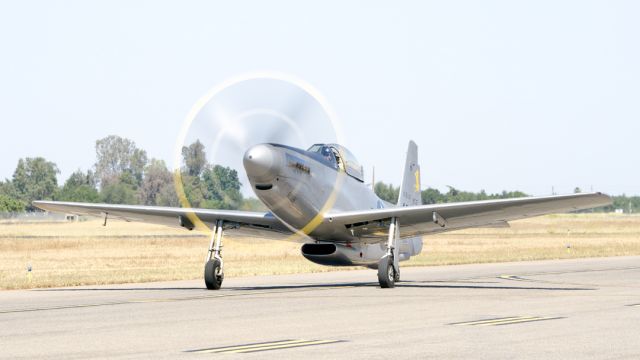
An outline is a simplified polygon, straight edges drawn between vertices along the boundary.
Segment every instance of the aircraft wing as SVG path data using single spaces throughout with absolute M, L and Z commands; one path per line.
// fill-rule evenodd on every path
M 33 205 L 43 210 L 55 212 L 103 217 L 107 214 L 108 219 L 114 218 L 128 221 L 143 222 L 190 229 L 195 227 L 189 219 L 189 214 L 194 214 L 211 229 L 216 220 L 224 220 L 226 229 L 236 230 L 237 234 L 249 236 L 262 236 L 274 238 L 291 234 L 291 231 L 269 212 L 256 212 L 229 210 L 222 210 L 149 206 L 124 205 L 47 201 L 34 201 Z
M 326 214 L 323 222 L 343 225 L 357 236 L 364 238 L 368 237 L 381 236 L 388 228 L 389 221 L 393 216 L 398 219 L 402 237 L 417 236 L 433 233 L 472 227 L 479 227 L 493 225 L 504 225 L 507 221 L 553 213 L 559 213 L 610 205 L 612 201 L 609 196 L 599 193 L 583 193 L 579 194 L 562 195 L 465 202 L 389 208 Z

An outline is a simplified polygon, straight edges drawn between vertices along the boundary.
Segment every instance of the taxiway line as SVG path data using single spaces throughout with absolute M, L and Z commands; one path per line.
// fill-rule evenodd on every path
M 272 342 L 258 343 L 243 345 L 222 347 L 216 348 L 188 351 L 186 352 L 199 353 L 247 353 L 281 349 L 299 347 L 317 345 L 341 342 L 343 340 L 306 340 L 300 339 L 298 340 L 285 340 Z
M 454 325 L 477 326 L 492 326 L 512 324 L 528 322 L 559 319 L 562 317 L 549 317 L 527 316 L 518 316 L 516 317 L 508 317 L 502 318 L 488 319 L 466 322 L 454 323 L 450 325 Z
M 541 261 L 501 264 L 483 264 L 403 269 L 404 280 L 391 291 L 382 290 L 371 280 L 376 274 L 368 270 L 237 278 L 229 278 L 220 292 L 212 293 L 203 289 L 201 280 L 81 287 L 64 289 L 0 291 L 0 337 L 2 344 L 0 359 L 71 358 L 88 359 L 110 357 L 196 360 L 203 356 L 264 355 L 280 359 L 381 358 L 391 349 L 398 358 L 638 358 L 637 336 L 640 326 L 635 313 L 640 310 L 640 288 L 636 281 L 640 276 L 640 256 L 626 257 Z M 547 286 L 527 286 L 535 283 L 495 279 L 503 274 L 535 281 L 555 281 Z M 383 321 L 371 314 L 385 314 L 391 302 L 403 304 L 393 309 L 393 316 Z M 76 310 L 34 311 L 38 309 L 81 307 Z M 223 346 L 227 348 L 214 353 L 203 352 Z M 31 310 L 26 312 L 6 313 L 10 309 Z M 583 284 L 590 289 L 565 284 Z M 562 321 L 543 321 L 561 317 Z M 475 325 L 450 326 L 454 323 Z M 132 304 L 120 306 L 101 305 Z

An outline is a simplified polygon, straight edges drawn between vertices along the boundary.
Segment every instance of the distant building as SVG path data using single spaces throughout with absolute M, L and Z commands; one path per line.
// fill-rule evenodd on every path
M 66 220 L 71 222 L 75 222 L 79 221 L 79 216 L 75 214 L 66 214 L 65 217 Z

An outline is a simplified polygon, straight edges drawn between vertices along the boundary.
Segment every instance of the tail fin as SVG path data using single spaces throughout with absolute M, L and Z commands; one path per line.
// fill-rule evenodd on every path
M 401 184 L 398 202 L 397 206 L 410 206 L 421 205 L 420 176 L 420 168 L 418 162 L 417 146 L 414 141 L 410 141 L 408 147 L 402 183 Z

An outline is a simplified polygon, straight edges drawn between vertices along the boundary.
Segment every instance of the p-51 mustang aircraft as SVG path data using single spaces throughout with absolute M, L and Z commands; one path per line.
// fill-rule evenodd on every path
M 336 144 L 316 144 L 305 150 L 279 144 L 261 144 L 253 146 L 244 154 L 243 163 L 251 185 L 257 196 L 271 211 L 261 212 L 63 202 L 47 201 L 35 201 L 33 205 L 48 211 L 108 217 L 194 229 L 194 215 L 213 230 L 204 272 L 204 278 L 207 289 L 220 289 L 224 276 L 224 269 L 221 250 L 223 234 L 250 234 L 272 239 L 303 232 L 308 235 L 301 249 L 302 256 L 315 263 L 333 266 L 350 266 L 357 265 L 377 269 L 379 283 L 382 288 L 392 288 L 400 278 L 399 262 L 421 253 L 423 235 L 473 227 L 508 226 L 508 221 L 552 213 L 572 211 L 608 205 L 612 202 L 608 196 L 600 193 L 591 193 L 425 205 L 421 205 L 420 174 L 416 144 L 411 140 L 408 149 L 398 203 L 391 204 L 380 199 L 364 181 L 362 168 L 352 154 L 343 146 Z

